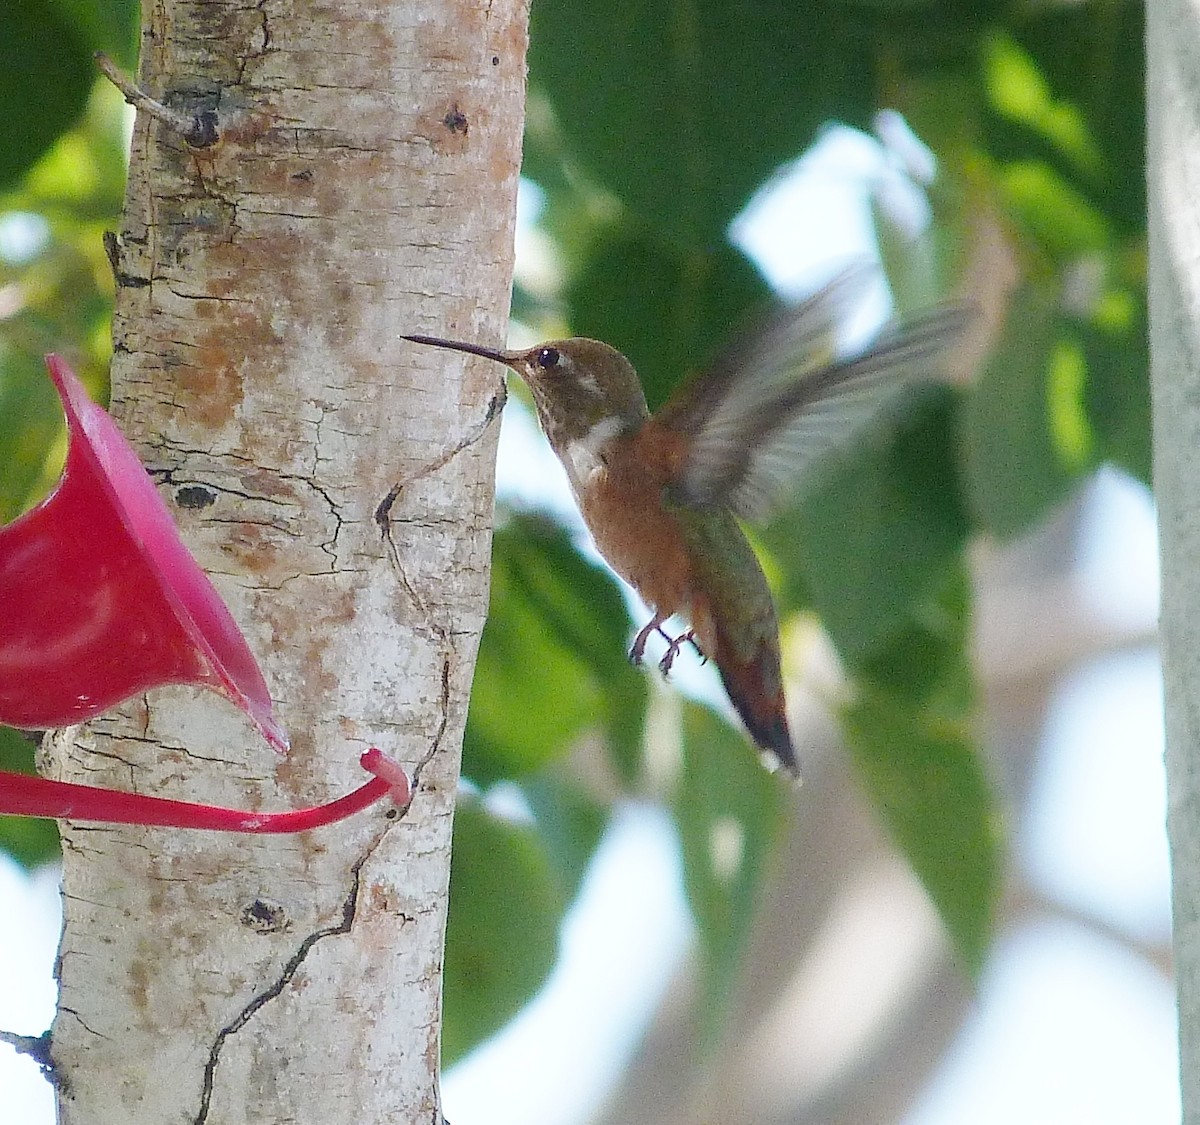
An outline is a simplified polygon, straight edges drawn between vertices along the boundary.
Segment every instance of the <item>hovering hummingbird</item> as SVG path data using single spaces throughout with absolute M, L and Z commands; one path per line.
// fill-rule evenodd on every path
M 748 346 L 684 386 L 665 406 L 651 415 L 636 371 L 625 355 L 597 340 L 575 337 L 510 351 L 423 335 L 404 335 L 409 341 L 489 358 L 517 372 L 531 391 L 544 433 L 563 465 L 579 508 L 600 553 L 654 611 L 628 655 L 638 665 L 651 635 L 658 632 L 669 642 L 659 667 L 666 674 L 683 645 L 689 642 L 715 663 L 729 697 L 756 744 L 794 774 L 799 768 L 786 717 L 776 611 L 762 568 L 738 521 L 762 519 L 784 487 L 876 410 L 892 388 L 917 375 L 957 336 L 969 315 L 962 305 L 937 306 L 901 327 L 886 330 L 869 348 L 844 358 L 835 353 L 836 330 L 862 294 L 869 272 L 859 267 L 840 274 L 823 289 L 782 316 Z M 665 632 L 664 623 L 677 614 L 691 626 L 675 638 Z

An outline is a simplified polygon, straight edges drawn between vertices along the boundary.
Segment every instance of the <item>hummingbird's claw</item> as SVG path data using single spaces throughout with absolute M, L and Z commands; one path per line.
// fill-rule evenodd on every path
M 628 655 L 629 662 L 636 667 L 642 665 L 646 646 L 650 635 L 655 632 L 659 632 L 670 641 L 670 637 L 662 630 L 662 622 L 666 618 L 662 615 L 656 614 L 654 618 L 643 628 L 639 632 L 635 638 Z
M 707 658 L 695 640 L 694 630 L 690 629 L 676 638 L 670 638 L 667 634 L 663 633 L 667 638 L 669 643 L 665 653 L 659 663 L 660 672 L 667 677 L 682 646 L 686 643 L 690 643 L 702 660 L 706 662 Z

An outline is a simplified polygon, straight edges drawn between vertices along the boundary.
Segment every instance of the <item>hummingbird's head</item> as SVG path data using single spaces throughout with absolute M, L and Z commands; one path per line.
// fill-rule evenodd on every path
M 478 355 L 502 363 L 518 373 L 531 390 L 546 437 L 557 447 L 589 436 L 597 425 L 617 418 L 620 428 L 632 428 L 649 416 L 646 401 L 635 369 L 624 355 L 603 342 L 581 337 L 546 342 L 525 350 L 499 351 L 475 345 L 423 336 L 404 336 L 415 342 Z

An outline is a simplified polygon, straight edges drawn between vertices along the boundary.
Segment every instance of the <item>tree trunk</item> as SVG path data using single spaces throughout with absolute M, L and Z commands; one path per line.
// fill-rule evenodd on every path
M 440 981 L 452 811 L 474 654 L 486 610 L 495 433 L 488 410 L 501 387 L 494 366 L 408 346 L 397 333 L 426 330 L 499 345 L 507 318 L 524 99 L 526 0 L 416 0 L 387 4 L 159 0 L 145 6 L 140 86 L 186 115 L 215 109 L 219 144 L 192 150 L 166 123 L 138 115 L 118 254 L 112 409 L 171 503 L 187 541 L 230 605 L 260 660 L 293 746 L 286 759 L 275 756 L 236 710 L 214 695 L 181 688 L 156 691 L 111 719 L 49 741 L 48 769 L 57 776 L 199 801 L 278 809 L 329 799 L 359 784 L 358 753 L 377 744 L 420 775 L 408 813 L 373 812 L 299 837 L 232 837 L 198 832 L 63 825 L 65 922 L 53 1050 L 63 1123 L 441 1123 L 438 1084 Z
M 1151 364 L 1154 417 L 1154 484 L 1159 516 L 1162 586 L 1160 631 L 1165 694 L 1168 825 L 1172 858 L 1175 965 L 1179 1006 L 1183 1123 L 1200 1123 L 1200 706 L 1200 426 L 1200 227 L 1197 223 L 1200 176 L 1195 154 L 1200 148 L 1200 61 L 1193 47 L 1200 30 L 1195 9 L 1176 0 L 1148 5 L 1147 58 L 1148 85 L 1149 279 Z

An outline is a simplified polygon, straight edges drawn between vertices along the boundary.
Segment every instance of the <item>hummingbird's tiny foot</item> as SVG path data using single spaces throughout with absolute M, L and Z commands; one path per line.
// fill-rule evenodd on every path
M 630 663 L 636 667 L 641 665 L 643 661 L 646 645 L 651 634 L 656 631 L 662 632 L 661 627 L 662 618 L 656 616 L 643 628 L 639 632 L 635 638 L 628 655 Z
M 690 629 L 676 638 L 668 638 L 669 643 L 667 649 L 659 663 L 660 670 L 664 677 L 668 675 L 676 657 L 685 643 L 691 643 L 701 657 L 706 660 L 694 638 L 694 631 Z

